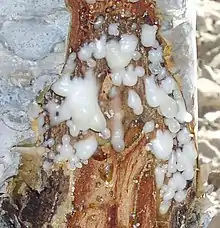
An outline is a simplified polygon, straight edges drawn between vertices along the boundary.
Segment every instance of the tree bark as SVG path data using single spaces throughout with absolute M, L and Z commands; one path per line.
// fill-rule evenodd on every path
M 13 181 L 10 199 L 5 200 L 3 208 L 7 213 L 7 220 L 15 220 L 20 224 L 13 227 L 37 227 L 100 228 L 182 228 L 184 223 L 186 228 L 194 228 L 199 227 L 200 211 L 196 193 L 197 192 L 196 179 L 188 183 L 186 201 L 178 204 L 173 202 L 167 214 L 162 216 L 159 212 L 160 194 L 156 186 L 154 171 L 156 166 L 156 160 L 150 151 L 146 151 L 146 144 L 150 142 L 150 139 L 155 137 L 155 131 L 147 136 L 142 132 L 143 126 L 146 121 L 154 120 L 160 129 L 165 129 L 163 117 L 158 114 L 157 110 L 148 106 L 145 100 L 144 83 L 141 79 L 134 88 L 138 90 L 144 106 L 144 114 L 139 117 L 135 116 L 126 104 L 128 91 L 125 87 L 119 89 L 119 101 L 123 110 L 123 124 L 125 131 L 125 150 L 121 153 L 114 152 L 108 140 L 101 142 L 96 153 L 85 166 L 72 172 L 65 167 L 55 167 L 49 175 L 41 171 L 42 175 L 34 182 L 40 181 L 38 187 L 34 186 L 26 176 L 22 176 L 22 166 L 18 176 Z M 160 16 L 157 11 L 155 2 L 146 0 L 140 0 L 135 3 L 131 3 L 126 0 L 119 1 L 115 0 L 98 0 L 95 4 L 89 5 L 83 0 L 68 0 L 67 5 L 71 13 L 72 18 L 69 35 L 67 58 L 72 51 L 77 52 L 82 44 L 98 38 L 102 32 L 106 32 L 109 24 L 119 22 L 122 28 L 121 33 L 132 33 L 132 23 L 136 24 L 136 35 L 140 36 L 140 26 L 144 23 L 160 25 Z M 108 94 L 111 87 L 110 73 L 106 61 L 102 60 L 97 63 L 95 71 L 103 74 L 99 75 L 100 85 L 99 102 L 103 111 L 108 106 L 114 106 L 114 100 L 109 99 Z M 67 128 L 62 124 L 57 127 L 53 127 L 51 131 L 45 134 L 53 135 L 57 141 L 61 141 L 62 133 Z M 147 56 L 148 48 L 139 48 L 143 57 L 136 64 L 143 66 L 148 73 Z M 106 19 L 101 30 L 95 30 L 93 25 L 96 19 L 100 14 Z M 85 66 L 77 59 L 75 75 L 80 75 L 85 72 Z M 168 70 L 174 64 L 169 53 L 164 57 L 165 61 L 164 65 Z M 159 33 L 157 38 L 164 49 L 169 46 Z M 21 186 L 24 181 L 25 187 L 17 193 L 18 189 L 14 186 Z M 60 207 L 66 212 L 66 221 L 65 214 L 59 212 Z M 23 163 L 31 162 L 23 156 Z M 68 203 L 72 203 L 72 212 Z M 189 127 L 195 126 L 192 122 Z M 60 215 L 62 221 L 58 221 Z M 39 164 L 38 170 L 42 169 Z M 34 162 L 35 158 L 30 158 Z

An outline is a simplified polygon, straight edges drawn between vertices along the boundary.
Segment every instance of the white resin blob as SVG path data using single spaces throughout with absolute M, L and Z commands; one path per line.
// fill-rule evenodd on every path
M 121 69 L 127 66 L 130 62 L 133 56 L 133 52 L 134 52 L 136 48 L 138 43 L 138 39 L 135 35 L 123 34 L 119 42 L 115 40 L 110 40 L 107 44 L 107 53 L 106 57 L 107 61 L 108 64 L 111 69 Z
M 114 118 L 113 116 L 112 132 L 112 136 L 111 141 L 113 148 L 116 152 L 121 152 L 125 149 L 124 134 L 124 130 L 122 122 L 122 117 L 120 113 L 115 113 Z
M 163 130 L 158 130 L 156 134 L 156 138 L 151 141 L 152 145 L 152 151 L 156 158 L 164 160 L 168 160 L 171 153 L 172 153 L 173 143 L 173 138 L 171 134 L 168 130 L 162 131 Z
M 72 118 L 73 123 L 77 129 L 85 131 L 91 128 L 92 130 L 100 132 L 106 128 L 106 121 L 98 103 L 98 88 L 95 77 L 92 70 L 88 70 L 84 79 L 78 77 L 74 77 L 71 81 L 69 76 L 64 76 L 60 79 L 52 86 L 52 90 L 57 94 L 66 98 L 60 107 L 60 114 L 60 118 L 62 121 Z
M 133 112 L 137 115 L 141 115 L 143 112 L 143 108 L 141 100 L 139 96 L 136 91 L 135 91 L 131 89 L 128 92 L 128 106 L 133 109 Z
M 74 148 L 76 149 L 76 155 L 82 160 L 86 160 L 90 158 L 95 152 L 98 146 L 98 144 L 96 140 L 95 136 L 90 136 L 89 138 L 82 140 L 81 140 L 74 144 Z
M 151 47 L 155 45 L 156 43 L 156 34 L 158 27 L 155 25 L 151 26 L 151 25 L 144 24 L 143 26 L 142 24 L 141 40 L 142 45 L 146 47 Z
M 152 121 L 150 121 L 146 122 L 143 128 L 143 132 L 145 133 L 149 133 L 153 131 L 154 131 L 155 127 L 155 123 L 153 119 Z
M 177 103 L 172 97 L 168 96 L 168 94 L 161 88 L 157 85 L 156 84 L 154 75 L 150 75 L 152 76 L 146 78 L 145 81 L 145 90 L 146 98 L 147 102 L 150 107 L 159 107 L 161 114 L 167 118 L 172 118 L 176 116 L 178 112 L 178 108 Z

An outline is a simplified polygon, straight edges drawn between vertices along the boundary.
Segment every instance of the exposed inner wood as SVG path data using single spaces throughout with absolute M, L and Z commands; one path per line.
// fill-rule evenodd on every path
M 74 213 L 69 222 L 68 227 L 96 227 L 97 221 L 101 224 L 97 227 L 129 227 L 139 222 L 144 227 L 154 227 L 156 222 L 156 201 L 154 177 L 152 171 L 153 161 L 153 157 L 143 150 L 146 140 L 142 137 L 131 147 L 126 151 L 126 155 L 119 156 L 109 147 L 103 147 L 102 150 L 108 154 L 109 158 L 103 161 L 99 161 L 92 159 L 86 167 L 76 172 L 76 178 L 74 194 Z

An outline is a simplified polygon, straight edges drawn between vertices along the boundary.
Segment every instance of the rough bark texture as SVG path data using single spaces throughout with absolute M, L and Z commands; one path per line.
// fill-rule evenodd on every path
M 21 167 L 18 175 L 9 185 L 9 190 L 10 198 L 3 199 L 1 208 L 4 212 L 5 221 L 8 225 L 8 227 L 13 227 L 17 228 L 22 227 L 27 227 L 40 228 L 45 226 L 51 224 L 53 216 L 57 213 L 58 206 L 59 208 L 67 197 L 69 192 L 70 177 L 65 175 L 64 170 L 61 168 L 56 171 L 52 171 L 49 176 L 41 169 L 42 161 L 41 154 L 39 153 L 39 149 L 24 150 L 26 153 L 22 155 Z

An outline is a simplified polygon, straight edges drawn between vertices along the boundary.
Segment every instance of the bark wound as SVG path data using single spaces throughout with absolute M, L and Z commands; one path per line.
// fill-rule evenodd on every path
M 158 207 L 159 196 L 156 197 L 155 179 L 154 175 L 155 161 L 153 156 L 145 151 L 145 146 L 148 141 L 142 134 L 141 130 L 145 122 L 153 119 L 157 122 L 160 128 L 164 129 L 163 118 L 157 113 L 156 109 L 150 108 L 143 99 L 144 110 L 144 114 L 139 118 L 132 113 L 125 103 L 127 99 L 127 89 L 119 87 L 122 102 L 121 106 L 124 112 L 124 123 L 126 149 L 121 153 L 116 153 L 107 142 L 100 145 L 96 154 L 89 160 L 89 164 L 83 167 L 75 172 L 74 198 L 73 202 L 74 208 L 73 214 L 68 217 L 67 227 L 70 228 L 131 228 L 135 227 L 150 228 L 156 228 L 177 227 L 180 222 L 175 220 L 176 216 L 171 206 L 171 212 L 164 216 L 158 216 Z M 120 21 L 120 33 L 133 33 L 140 37 L 141 25 L 147 23 L 151 25 L 156 24 L 160 27 L 157 15 L 156 14 L 154 1 L 140 0 L 136 3 L 130 3 L 126 0 L 121 1 L 115 0 L 97 0 L 95 4 L 86 4 L 84 0 L 67 0 L 72 14 L 72 22 L 69 40 L 69 47 L 74 51 L 78 51 L 83 42 L 89 42 L 100 37 L 103 33 L 107 33 L 108 24 Z M 95 74 L 99 75 L 98 80 L 101 86 L 101 90 L 99 94 L 99 100 L 102 111 L 108 107 L 110 100 L 108 96 L 108 92 L 112 85 L 109 79 L 109 69 L 105 60 L 101 60 L 96 63 Z M 148 73 L 147 65 L 148 61 L 146 56 L 150 48 L 140 48 L 143 57 L 134 64 L 142 65 Z M 83 77 L 86 65 L 77 58 L 76 61 L 76 68 L 74 75 Z M 104 16 L 105 21 L 100 29 L 96 30 L 93 27 L 93 23 L 99 15 Z M 141 98 L 145 97 L 143 80 L 139 80 L 136 87 Z M 158 33 L 157 37 L 160 43 L 164 42 Z M 135 31 L 131 29 L 133 22 L 137 27 Z M 179 219 L 184 220 L 184 216 Z M 185 214 L 188 207 L 186 207 Z
M 155 227 L 156 221 L 156 202 L 154 177 L 152 173 L 152 165 L 154 161 L 152 156 L 144 151 L 143 148 L 146 142 L 146 138 L 141 138 L 133 145 L 125 151 L 123 157 L 119 157 L 110 147 L 106 148 L 102 148 L 110 151 L 109 156 L 106 160 L 102 161 L 91 160 L 87 166 L 76 172 L 76 178 L 74 194 L 74 200 L 73 204 L 75 209 L 73 214 L 69 221 L 68 226 L 69 228 L 78 227 L 104 227 L 108 228 L 119 227 L 131 227 L 138 223 L 142 224 L 142 227 Z M 100 172 L 100 167 L 104 167 L 110 163 L 113 164 L 112 179 L 104 180 Z
M 73 200 L 74 211 L 68 220 L 68 228 L 91 228 L 96 227 L 105 228 L 125 228 L 132 227 L 140 223 L 141 227 L 156 227 L 156 203 L 154 173 L 154 159 L 151 153 L 146 152 L 145 147 L 147 140 L 141 132 L 144 124 L 148 120 L 157 118 L 158 122 L 162 122 L 155 111 L 147 106 L 143 100 L 143 104 L 146 105 L 144 117 L 138 118 L 132 113 L 125 103 L 127 99 L 127 90 L 122 88 L 120 91 L 124 115 L 124 123 L 126 148 L 121 154 L 114 151 L 108 143 L 100 146 L 96 154 L 89 160 L 89 164 L 75 171 L 74 202 Z M 110 1 L 98 1 L 93 5 L 85 4 L 85 0 L 67 0 L 72 14 L 72 22 L 69 41 L 69 45 L 74 51 L 78 51 L 83 42 L 88 42 L 100 37 L 103 32 L 107 32 L 108 24 L 120 21 L 120 28 L 122 33 L 135 33 L 130 29 L 133 23 L 137 24 L 136 34 L 139 35 L 142 23 L 155 24 L 156 18 L 155 7 L 152 2 L 141 0 L 134 4 L 127 1 L 120 1 L 114 0 Z M 100 103 L 108 105 L 109 101 L 107 94 L 112 84 L 108 78 L 109 70 L 106 61 L 97 62 L 96 70 L 97 74 L 103 71 L 105 75 L 100 76 L 99 81 L 102 86 L 99 96 Z M 94 30 L 92 22 L 101 15 L 105 16 L 105 22 L 100 30 Z M 137 85 L 140 96 L 144 98 L 144 82 L 140 80 Z M 76 70 L 78 73 L 82 72 L 82 62 L 77 59 L 77 66 Z M 136 63 L 139 65 L 146 66 L 146 59 L 142 59 Z M 147 52 L 142 54 L 147 57 Z M 128 12 L 130 16 L 125 16 Z M 145 14 L 146 10 L 149 13 Z

